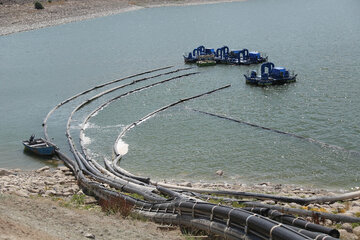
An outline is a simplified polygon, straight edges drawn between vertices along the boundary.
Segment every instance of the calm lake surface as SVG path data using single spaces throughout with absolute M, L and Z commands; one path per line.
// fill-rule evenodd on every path
M 111 159 L 114 140 L 125 126 L 161 107 L 184 98 L 196 95 L 227 84 L 233 85 L 226 90 L 178 105 L 154 116 L 128 132 L 122 140 L 126 153 L 121 165 L 132 172 L 157 179 L 185 179 L 193 181 L 215 181 L 257 183 L 266 181 L 344 190 L 360 186 L 360 96 L 360 70 L 359 66 L 360 48 L 360 2 L 356 0 L 251 0 L 243 2 L 195 6 L 154 8 L 0 37 L 0 167 L 34 169 L 44 165 L 44 160 L 24 153 L 21 141 L 33 134 L 43 135 L 41 124 L 46 115 L 56 104 L 77 93 L 96 85 L 133 74 L 159 67 L 174 65 L 173 69 L 185 67 L 181 54 L 201 45 L 216 48 L 226 45 L 233 49 L 247 48 L 267 53 L 271 62 L 295 71 L 298 75 L 298 81 L 293 84 L 263 88 L 246 85 L 243 74 L 259 66 L 218 66 L 206 68 L 195 68 L 200 74 L 180 79 L 129 95 L 111 104 L 90 120 L 85 132 L 87 141 L 86 145 L 91 155 L 100 161 L 105 157 Z M 69 153 L 65 135 L 66 121 L 73 108 L 96 92 L 94 92 L 60 108 L 48 121 L 49 134 L 53 140 L 64 152 Z M 108 99 L 136 88 L 174 76 L 174 74 L 139 83 L 103 97 L 83 109 L 75 118 L 71 128 L 73 136 L 79 136 L 79 125 L 88 113 Z M 314 139 L 343 149 L 331 147 L 195 112 L 191 109 L 201 110 Z M 224 177 L 218 177 L 214 174 L 219 168 L 225 171 Z

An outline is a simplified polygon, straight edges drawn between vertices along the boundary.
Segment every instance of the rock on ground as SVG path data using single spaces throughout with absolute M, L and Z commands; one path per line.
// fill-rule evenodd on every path
M 341 229 L 339 230 L 340 234 L 340 239 L 343 240 L 357 240 L 359 239 L 355 234 L 347 232 L 345 229 Z

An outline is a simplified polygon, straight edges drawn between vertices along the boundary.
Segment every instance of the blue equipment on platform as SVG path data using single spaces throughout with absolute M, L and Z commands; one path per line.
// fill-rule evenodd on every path
M 198 61 L 199 56 L 206 55 L 213 55 L 215 59 L 216 63 L 230 64 L 241 65 L 247 65 L 261 63 L 267 61 L 267 56 L 263 56 L 258 52 L 254 51 L 250 53 L 248 49 L 234 50 L 230 51 L 228 46 L 224 46 L 215 50 L 211 48 L 206 48 L 201 45 L 193 50 L 193 51 L 187 54 L 183 55 L 185 63 L 194 63 Z
M 246 83 L 251 84 L 263 86 L 269 85 L 282 84 L 288 83 L 297 81 L 296 80 L 296 74 L 290 74 L 289 71 L 282 67 L 275 67 L 274 63 L 268 62 L 261 65 L 261 75 L 259 76 L 258 77 L 256 71 L 251 71 L 250 76 L 244 75 L 246 80 Z

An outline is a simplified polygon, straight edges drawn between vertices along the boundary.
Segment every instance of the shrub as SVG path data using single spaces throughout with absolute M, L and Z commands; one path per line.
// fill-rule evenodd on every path
M 38 1 L 37 0 L 34 4 L 35 9 L 44 9 L 43 5 Z
M 120 213 L 123 217 L 125 217 L 129 216 L 133 208 L 133 205 L 128 202 L 127 203 L 125 199 L 117 198 L 113 198 L 109 200 L 101 199 L 99 200 L 99 204 L 104 212 L 109 215 L 112 214 Z

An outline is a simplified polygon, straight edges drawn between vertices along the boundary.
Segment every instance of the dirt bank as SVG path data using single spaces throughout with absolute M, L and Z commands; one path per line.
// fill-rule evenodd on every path
M 94 198 L 84 195 L 81 190 L 77 187 L 75 178 L 70 174 L 65 167 L 51 170 L 47 167 L 34 171 L 7 170 L 0 169 L 0 240 L 33 240 L 98 239 L 110 240 L 127 239 L 185 239 L 178 228 L 168 231 L 161 230 L 159 225 L 151 222 L 135 220 L 131 215 L 125 218 L 117 214 L 110 214 L 103 211 Z
M 157 225 L 151 222 L 146 222 L 134 220 L 130 218 L 125 219 L 119 215 L 108 215 L 101 211 L 99 207 L 93 207 L 93 209 L 84 209 L 64 204 L 65 202 L 51 198 L 35 197 L 27 198 L 11 195 L 0 195 L 0 240 L 23 240 L 27 239 L 36 240 L 42 240 L 46 239 L 50 240 L 73 239 L 102 239 L 106 240 L 131 239 L 185 239 L 178 229 L 170 231 L 164 231 L 159 229 Z

